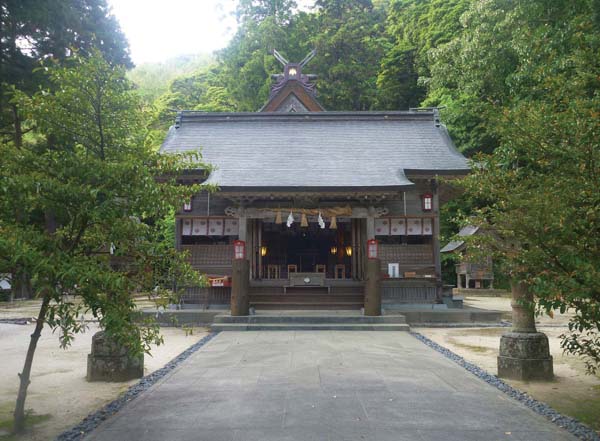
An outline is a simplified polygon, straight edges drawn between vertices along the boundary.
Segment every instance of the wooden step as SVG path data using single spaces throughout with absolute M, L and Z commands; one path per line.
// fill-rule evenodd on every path
M 340 301 L 336 302 L 310 301 L 306 300 L 300 301 L 262 301 L 258 302 L 251 299 L 250 302 L 250 306 L 260 310 L 267 309 L 271 310 L 276 309 L 306 309 L 315 310 L 324 309 L 328 310 L 349 309 L 356 310 L 361 309 L 364 305 L 363 301 L 349 302 L 342 302 Z
M 315 301 L 330 303 L 347 302 L 361 302 L 365 299 L 363 295 L 349 294 L 331 294 L 309 293 L 311 294 L 303 293 L 296 293 L 292 294 L 250 294 L 250 302 L 292 302 Z

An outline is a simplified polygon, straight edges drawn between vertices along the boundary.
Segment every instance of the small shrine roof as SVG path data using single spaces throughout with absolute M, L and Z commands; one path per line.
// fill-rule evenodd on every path
M 337 191 L 356 189 L 404 189 L 412 187 L 411 176 L 459 175 L 468 173 L 469 167 L 464 156 L 456 150 L 445 127 L 439 123 L 433 111 L 380 112 L 238 113 L 211 113 L 184 111 L 178 114 L 175 125 L 171 127 L 161 149 L 162 153 L 170 153 L 200 150 L 204 161 L 216 167 L 206 180 L 224 189 L 247 191 L 258 189 L 308 191 L 322 189 Z
M 439 251 L 443 253 L 448 252 L 452 252 L 457 250 L 462 249 L 466 241 L 456 240 L 450 242 Z M 467 225 L 460 230 L 458 234 L 459 237 L 466 237 L 471 236 L 479 230 L 478 226 L 471 225 Z

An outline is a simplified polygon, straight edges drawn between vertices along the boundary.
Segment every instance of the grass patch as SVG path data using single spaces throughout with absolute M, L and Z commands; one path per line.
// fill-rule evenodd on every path
M 579 399 L 574 399 L 571 397 L 566 397 L 562 396 L 560 399 L 552 400 L 548 403 L 558 411 L 563 414 L 568 415 L 582 422 L 597 431 L 600 431 L 600 421 L 599 417 L 600 413 L 600 397 L 596 397 L 592 398 L 588 397 L 582 397 Z
M 509 328 L 503 327 L 488 327 L 486 328 L 472 328 L 461 330 L 454 330 L 450 333 L 453 335 L 460 336 L 495 336 L 499 337 L 503 334 L 509 331 Z
M 456 339 L 452 338 L 448 338 L 448 341 L 455 346 L 461 348 L 461 349 L 465 349 L 475 353 L 491 353 L 495 352 L 494 349 L 482 346 L 468 344 L 459 342 Z
M 16 435 L 12 434 L 13 422 L 12 414 L 8 414 L 3 408 L 0 417 L 0 441 L 14 441 L 27 439 L 29 436 L 27 432 L 37 424 L 47 421 L 51 418 L 51 414 L 36 415 L 31 408 L 26 411 L 25 428 L 25 432 L 21 435 Z

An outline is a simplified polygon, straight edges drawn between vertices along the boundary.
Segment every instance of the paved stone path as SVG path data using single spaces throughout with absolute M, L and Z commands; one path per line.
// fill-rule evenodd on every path
M 263 332 L 224 332 L 211 341 L 150 390 L 144 393 L 99 427 L 86 439 L 97 441 L 137 440 L 244 441 L 336 441 L 340 440 L 397 441 L 482 441 L 511 440 L 534 441 L 576 440 L 572 436 L 426 346 L 406 332 L 387 332 L 269 331 Z

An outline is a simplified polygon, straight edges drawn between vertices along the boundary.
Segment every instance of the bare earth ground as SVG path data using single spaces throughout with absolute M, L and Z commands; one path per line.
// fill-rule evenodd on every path
M 92 335 L 98 330 L 98 326 L 92 323 L 86 333 L 77 336 L 72 346 L 66 350 L 59 348 L 58 337 L 48 329 L 44 329 L 34 359 L 31 382 L 25 408 L 32 409 L 40 421 L 24 437 L 15 439 L 40 440 L 52 439 L 65 430 L 76 424 L 86 416 L 116 398 L 136 381 L 113 383 L 87 382 L 85 378 L 86 373 L 87 355 L 90 351 Z M 5 438 L 14 407 L 18 385 L 18 374 L 22 369 L 30 334 L 33 332 L 34 325 L 17 325 L 0 323 L 0 414 L 0 440 Z M 194 329 L 192 335 L 187 335 L 181 328 L 162 328 L 165 344 L 152 349 L 152 357 L 145 356 L 145 375 L 162 367 L 169 361 L 205 335 L 207 330 L 200 328 Z M 20 302 L 17 307 L 0 305 L 0 319 L 31 317 L 37 315 L 37 302 Z
M 550 348 L 554 361 L 555 381 L 547 383 L 541 382 L 526 382 L 507 380 L 512 386 L 527 393 L 536 399 L 546 403 L 562 413 L 574 417 L 600 432 L 600 376 L 586 375 L 584 363 L 579 358 L 563 354 L 560 344 L 559 335 L 567 331 L 568 313 L 563 315 L 557 314 L 552 318 L 546 316 L 537 318 L 538 330 L 545 333 L 549 338 Z M 500 336 L 509 329 L 505 328 L 420 328 L 413 327 L 414 331 L 419 332 L 441 345 L 446 347 L 471 362 L 493 374 L 497 374 L 497 360 Z M 510 299 L 497 297 L 468 297 L 464 302 L 469 306 L 485 309 L 501 310 L 510 313 Z

